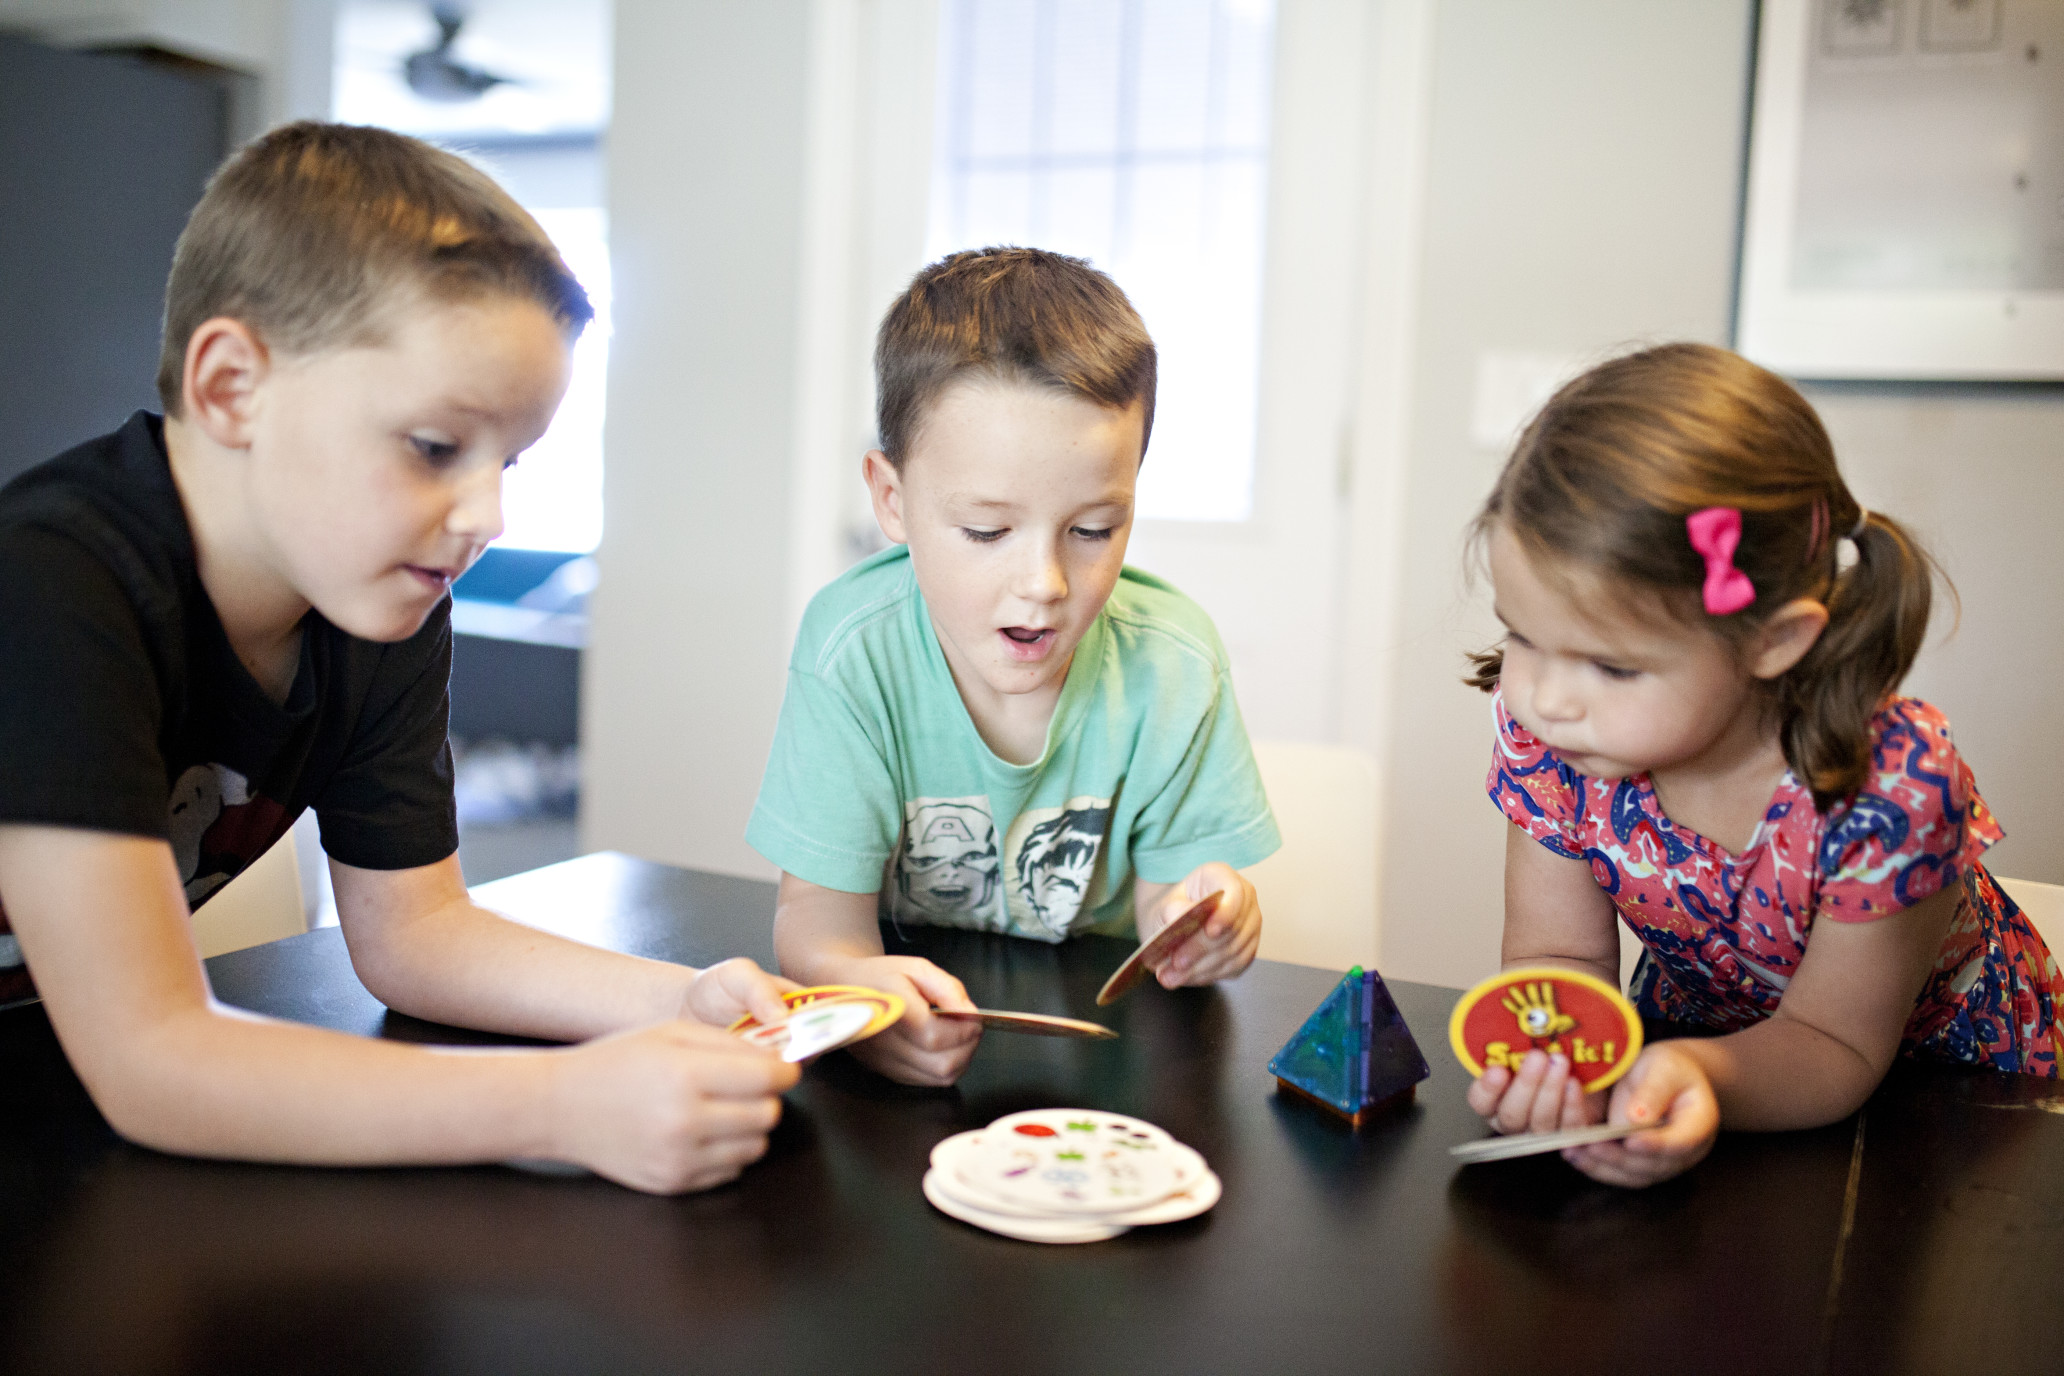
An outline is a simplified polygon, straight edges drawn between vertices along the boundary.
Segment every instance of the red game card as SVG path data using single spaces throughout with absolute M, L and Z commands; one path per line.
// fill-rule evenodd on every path
M 1595 976 L 1561 968 L 1531 967 L 1505 971 L 1474 986 L 1457 1004 L 1450 1020 L 1450 1040 L 1456 1055 L 1473 1076 L 1500 1064 L 1515 1070 L 1528 1051 L 1536 1049 L 1569 1057 L 1572 1075 L 1590 1092 L 1610 1086 L 1630 1069 L 1643 1044 L 1643 1029 L 1636 1011 L 1616 988 Z

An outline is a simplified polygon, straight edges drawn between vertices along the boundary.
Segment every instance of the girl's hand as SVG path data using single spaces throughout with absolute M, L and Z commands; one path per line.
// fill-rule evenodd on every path
M 907 1007 L 903 1018 L 894 1026 L 850 1048 L 855 1058 L 889 1079 L 908 1085 L 942 1087 L 954 1084 L 972 1057 L 983 1033 L 979 1022 L 935 1018 L 933 1007 L 969 1010 L 975 1008 L 960 981 L 923 958 L 884 955 L 854 961 L 838 969 L 832 982 L 857 984 L 899 995 Z
M 1604 1094 L 1586 1094 L 1570 1072 L 1570 1062 L 1564 1054 L 1551 1055 L 1537 1049 L 1527 1052 L 1517 1073 L 1503 1066 L 1487 1069 L 1470 1087 L 1467 1098 L 1468 1105 L 1501 1133 L 1510 1134 L 1553 1131 L 1592 1125 L 1605 1118 Z
M 592 1041 L 551 1055 L 556 1059 L 549 1095 L 548 1156 L 582 1165 L 611 1180 L 649 1193 L 670 1194 L 705 1189 L 732 1179 L 766 1151 L 767 1135 L 781 1115 L 780 1093 L 796 1083 L 800 1069 L 713 1027 L 677 1020 Z
M 1664 1181 L 1699 1163 L 1713 1147 L 1719 1125 L 1719 1112 L 1712 1086 L 1701 1064 L 1673 1042 L 1665 1041 L 1646 1047 L 1629 1073 L 1612 1089 L 1609 1122 L 1660 1123 L 1659 1127 L 1620 1140 L 1568 1149 L 1562 1155 L 1575 1167 L 1600 1182 L 1636 1189 Z
M 793 981 L 766 972 L 749 959 L 741 957 L 720 962 L 694 974 L 683 998 L 683 1014 L 697 1021 L 722 1028 L 748 1013 L 763 1023 L 776 1022 L 788 1014 L 781 993 L 800 987 Z
M 1163 987 L 1202 986 L 1242 974 L 1255 958 L 1262 927 L 1262 915 L 1254 886 L 1233 867 L 1212 861 L 1196 869 L 1180 883 L 1171 887 L 1152 908 L 1150 922 L 1140 924 L 1143 943 L 1209 894 L 1223 892 L 1217 908 L 1205 925 L 1150 967 Z

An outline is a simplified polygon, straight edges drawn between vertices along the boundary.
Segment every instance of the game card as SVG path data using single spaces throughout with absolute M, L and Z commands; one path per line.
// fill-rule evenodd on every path
M 1150 972 L 1150 962 L 1157 961 L 1202 927 L 1215 912 L 1223 896 L 1222 890 L 1209 895 L 1173 920 L 1152 938 L 1140 946 L 1112 975 L 1097 995 L 1097 1006 L 1105 1006 L 1125 996 Z
M 1613 1084 L 1630 1069 L 1643 1044 L 1643 1026 L 1633 1006 L 1611 985 L 1591 974 L 1553 967 L 1530 967 L 1505 971 L 1476 985 L 1457 1003 L 1450 1020 L 1450 1042 L 1461 1063 L 1476 1077 L 1496 1066 L 1516 1069 L 1530 1049 L 1568 1056 L 1572 1075 L 1588 1091 L 1599 1091 Z

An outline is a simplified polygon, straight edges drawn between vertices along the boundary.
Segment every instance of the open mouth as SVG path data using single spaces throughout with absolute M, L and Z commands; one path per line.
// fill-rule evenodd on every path
M 1044 654 L 1058 634 L 1054 628 L 1005 627 L 1000 630 L 1007 643 L 1006 649 L 1013 657 L 1023 659 L 1035 659 Z
M 442 593 L 448 589 L 457 576 L 457 570 L 443 569 L 406 564 L 406 568 L 426 589 Z

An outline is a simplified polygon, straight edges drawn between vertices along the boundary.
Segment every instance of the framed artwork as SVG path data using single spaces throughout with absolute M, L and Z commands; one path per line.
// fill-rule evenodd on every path
M 2064 0 L 1762 0 L 1737 303 L 1736 348 L 1757 362 L 1795 377 L 1825 379 L 2064 380 Z

